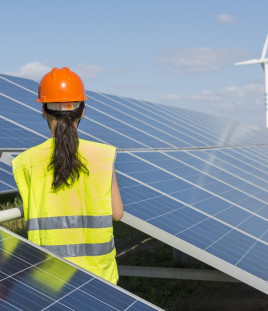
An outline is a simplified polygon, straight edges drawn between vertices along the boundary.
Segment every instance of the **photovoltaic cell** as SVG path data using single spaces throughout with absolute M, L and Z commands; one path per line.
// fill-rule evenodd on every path
M 0 149 L 5 148 L 28 148 L 41 143 L 44 141 L 44 137 L 36 134 L 37 133 L 31 132 L 24 127 L 18 125 L 12 121 L 12 122 L 7 120 L 0 117 L 1 132 L 0 135 Z
M 154 231 L 155 236 L 173 246 L 180 244 L 179 248 L 191 256 L 193 250 L 188 244 L 182 248 L 181 241 L 186 242 L 204 252 L 205 262 L 227 273 L 221 261 L 218 266 L 214 256 L 233 266 L 227 268 L 230 274 L 244 281 L 248 278 L 248 272 L 259 271 L 253 275 L 258 279 L 258 288 L 268 293 L 267 279 L 268 275 L 268 268 L 255 256 L 254 267 L 245 267 L 244 262 L 252 261 L 253 251 L 257 245 L 268 254 L 268 247 L 267 238 L 268 234 L 267 215 L 267 197 L 258 198 L 258 188 L 252 184 L 252 194 L 240 189 L 241 184 L 239 176 L 228 183 L 232 174 L 225 170 L 224 184 L 221 179 L 215 178 L 214 170 L 204 168 L 205 161 L 194 161 L 188 151 L 156 152 L 136 152 L 132 151 L 119 153 L 117 163 L 118 179 L 123 198 L 129 195 L 130 201 L 124 201 L 127 222 L 131 222 L 149 234 Z M 267 195 L 267 191 L 259 189 L 259 193 Z M 195 158 L 204 150 L 195 151 Z M 131 201 L 137 195 L 141 200 Z M 216 173 L 220 174 L 221 168 L 217 167 Z M 163 239 L 163 232 L 168 233 Z M 245 179 L 242 184 L 247 184 Z M 127 177 L 131 180 L 126 182 Z M 188 155 L 190 159 L 187 164 Z M 142 225 L 139 220 L 143 220 Z M 242 266 L 244 271 L 241 273 Z
M 86 91 L 88 98 L 85 115 L 79 126 L 79 137 L 85 139 L 116 145 L 119 151 L 116 163 L 119 185 L 125 208 L 123 221 L 196 258 L 268 294 L 268 274 L 267 263 L 268 228 L 267 224 L 268 212 L 268 187 L 267 171 L 268 161 L 267 130 L 226 120 L 218 117 L 212 117 L 206 114 L 112 95 Z M 1 108 L 0 123 L 0 146 L 4 148 L 28 148 L 45 140 L 50 135 L 41 112 L 41 107 L 36 102 L 38 84 L 30 80 L 0 75 L 0 104 Z M 0 177 L 13 186 L 10 176 L 0 166 Z M 11 104 L 14 109 L 8 109 Z
M 0 309 L 5 310 L 89 310 L 142 310 L 147 311 L 159 309 L 122 289 L 93 275 L 87 271 L 80 269 L 36 246 L 2 228 L 0 228 Z
M 0 151 L 0 193 L 17 192 L 17 187 L 15 183 L 12 171 L 10 164 L 5 160 L 8 156 L 9 157 L 11 158 L 17 155 L 11 153 L 1 152 L 1 148 Z M 8 155 L 6 158 L 5 155 L 8 154 Z
M 234 145 L 265 142 L 265 134 L 263 130 L 253 128 L 250 126 L 241 125 L 233 122 L 222 121 L 219 117 L 216 121 L 207 115 L 181 109 L 156 105 L 147 102 L 121 98 L 109 95 L 86 91 L 90 99 L 87 103 L 86 116 L 88 120 L 83 119 L 84 127 L 89 126 L 92 122 L 100 129 L 91 136 L 111 144 L 116 143 L 117 148 L 139 148 L 140 146 L 152 148 L 168 148 L 174 146 L 178 148 L 193 146 L 191 147 L 197 147 Z M 11 102 L 14 113 L 14 122 L 17 114 L 25 114 L 24 125 L 31 120 L 30 108 L 41 112 L 40 105 L 36 103 L 38 84 L 30 80 L 2 75 L 0 75 L 0 88 L 2 96 L 3 107 L 7 107 L 8 98 Z M 43 123 L 36 119 L 31 126 L 35 131 L 38 126 L 37 132 L 41 133 L 47 130 Z M 126 145 L 126 139 L 122 139 L 122 135 L 127 136 L 129 140 Z M 21 102 L 28 108 L 23 112 Z M 20 102 L 19 106 L 13 106 L 16 101 Z M 116 131 L 118 138 L 114 138 Z M 132 141 L 133 147 L 130 146 Z

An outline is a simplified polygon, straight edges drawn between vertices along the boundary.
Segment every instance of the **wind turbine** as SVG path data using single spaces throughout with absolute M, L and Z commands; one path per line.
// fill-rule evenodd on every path
M 267 54 L 268 42 L 268 34 L 262 51 L 261 58 L 259 59 L 253 59 L 246 61 L 234 63 L 234 65 L 240 65 L 257 64 L 261 64 L 264 70 L 265 78 L 265 103 L 266 121 L 266 128 L 268 128 L 268 58 L 265 58 L 266 54 Z

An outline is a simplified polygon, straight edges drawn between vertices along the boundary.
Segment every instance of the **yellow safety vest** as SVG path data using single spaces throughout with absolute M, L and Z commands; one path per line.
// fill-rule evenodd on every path
M 111 196 L 112 179 L 116 154 L 116 148 L 112 146 L 79 139 L 79 153 L 87 162 L 87 167 L 90 175 L 81 172 L 79 180 L 75 181 L 70 187 L 63 187 L 58 190 L 52 190 L 53 170 L 47 170 L 53 153 L 54 137 L 41 144 L 31 148 L 17 156 L 12 162 L 14 177 L 23 201 L 24 215 L 28 233 L 28 239 L 34 243 L 42 246 L 55 253 L 111 282 L 116 283 L 118 279 L 118 272 L 115 258 L 116 252 L 114 245 Z

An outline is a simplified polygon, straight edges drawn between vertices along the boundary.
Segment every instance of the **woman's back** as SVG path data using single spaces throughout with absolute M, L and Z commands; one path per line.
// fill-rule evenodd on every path
M 38 101 L 43 103 L 43 113 L 51 130 L 51 138 L 43 143 L 24 152 L 12 161 L 14 176 L 23 200 L 23 205 L 29 240 L 114 283 L 117 283 L 118 275 L 115 257 L 116 253 L 114 245 L 112 218 L 121 219 L 123 211 L 123 207 L 116 179 L 114 166 L 116 155 L 116 148 L 112 146 L 78 139 L 77 126 L 84 113 L 84 101 L 67 101 L 61 97 L 65 90 L 58 92 L 57 87 L 64 88 L 73 81 L 79 85 L 79 92 L 74 93 L 74 99 L 86 99 L 82 83 L 79 77 L 67 68 L 54 69 L 44 77 L 40 84 Z M 55 84 L 61 78 L 67 79 L 65 83 Z M 47 87 L 47 82 L 57 89 L 53 91 Z M 66 94 L 72 99 L 72 90 Z

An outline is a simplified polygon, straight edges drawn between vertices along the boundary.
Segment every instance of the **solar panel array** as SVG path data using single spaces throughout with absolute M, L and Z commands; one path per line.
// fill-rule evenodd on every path
M 268 209 L 267 175 L 268 157 L 268 130 L 233 122 L 201 113 L 110 95 L 87 91 L 88 100 L 85 115 L 79 126 L 79 137 L 85 139 L 112 144 L 119 148 L 116 166 L 119 184 L 125 208 L 123 221 L 208 264 L 268 294 L 268 227 L 267 223 Z M 0 75 L 1 136 L 0 141 L 0 148 L 12 149 L 17 148 L 26 148 L 42 142 L 50 135 L 39 106 L 35 103 L 38 84 L 30 80 Z M 0 191 L 11 191 L 16 185 L 4 177 L 12 171 L 1 156 L 0 163 L 7 166 L 0 167 L 2 182 Z
M 136 311 L 141 310 L 146 311 L 159 310 L 159 309 L 135 296 L 119 288 L 94 276 L 86 271 L 79 269 L 63 260 L 52 255 L 44 250 L 13 234 L 2 228 L 0 232 L 0 310 L 92 310 L 125 310 Z

